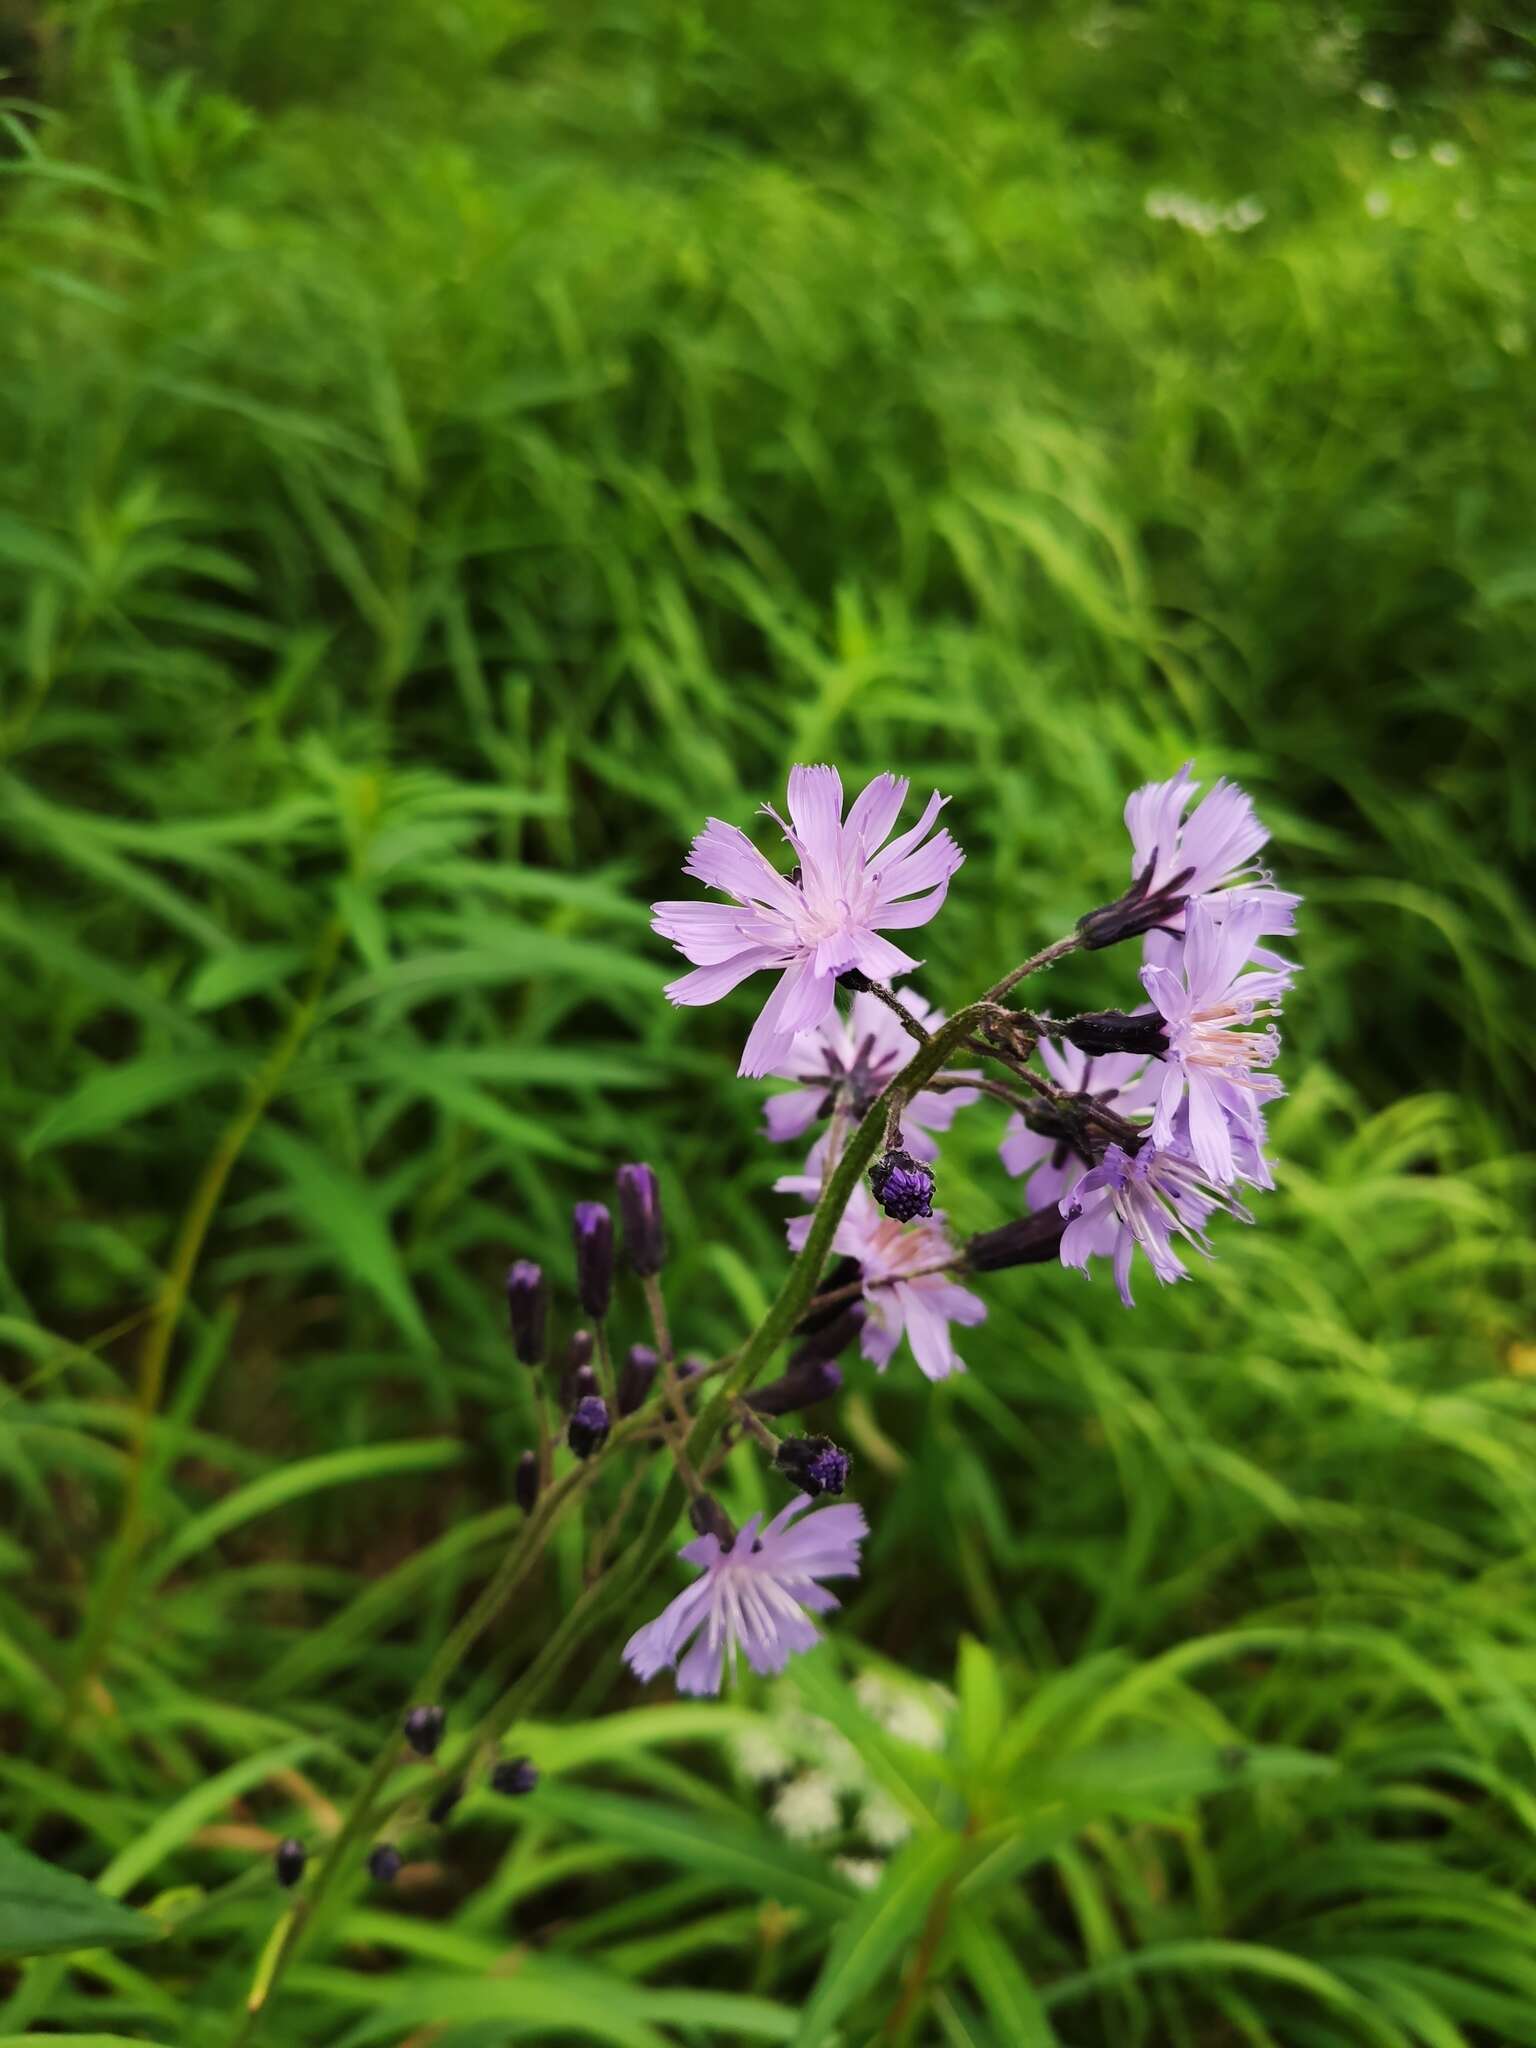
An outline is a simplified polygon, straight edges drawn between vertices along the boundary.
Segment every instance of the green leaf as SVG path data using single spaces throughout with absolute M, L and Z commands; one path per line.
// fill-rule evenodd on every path
M 919 1930 L 941 1886 L 953 1874 L 968 1846 L 960 1836 L 945 1833 L 915 1840 L 888 1867 L 884 1879 L 848 1917 L 829 1949 L 794 2038 L 794 2048 L 819 2048 L 842 2015 L 885 1974 Z
M 245 1072 L 244 1062 L 230 1050 L 147 1056 L 95 1070 L 68 1096 L 52 1106 L 34 1127 L 26 1141 L 29 1153 L 111 1132 L 156 1109 L 213 1084 L 229 1080 Z
M 712 1872 L 721 1882 L 788 1905 L 801 1905 L 823 1918 L 839 1917 L 849 1909 L 850 1893 L 830 1878 L 823 1860 L 745 1822 L 734 1826 L 718 1814 L 695 1814 L 663 1803 L 634 1800 L 573 1785 L 546 1784 L 540 1791 L 539 1815 L 560 1818 L 608 1843 L 624 1846 L 644 1856 L 679 1864 L 692 1872 Z
M 195 1012 L 210 1012 L 253 993 L 277 994 L 307 958 L 303 948 L 285 944 L 266 944 L 241 947 L 209 958 L 193 977 L 187 992 L 188 1007 Z
M 38 1858 L 0 1835 L 0 1956 L 11 1959 L 92 1948 L 114 1948 L 156 1940 L 162 1932 L 152 1921 L 105 1896 L 85 1880 Z

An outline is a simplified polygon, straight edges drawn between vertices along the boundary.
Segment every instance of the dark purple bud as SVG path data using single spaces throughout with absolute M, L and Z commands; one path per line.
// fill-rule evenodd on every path
M 801 1410 L 829 1398 L 841 1389 L 843 1381 L 842 1371 L 832 1360 L 817 1358 L 792 1367 L 779 1380 L 769 1383 L 746 1397 L 748 1406 L 762 1416 L 777 1417 Z
M 684 1381 L 694 1378 L 708 1370 L 711 1361 L 698 1354 L 687 1354 L 679 1360 L 677 1368 L 678 1379 Z
M 580 1458 L 585 1459 L 601 1448 L 610 1433 L 610 1417 L 606 1402 L 599 1395 L 587 1395 L 577 1402 L 570 1416 L 567 1432 L 567 1441 L 572 1451 Z
M 600 1391 L 600 1383 L 594 1369 L 588 1365 L 582 1365 L 571 1377 L 571 1398 L 569 1406 L 571 1411 L 583 1400 L 598 1395 Z
M 601 1203 L 586 1201 L 576 1204 L 573 1215 L 577 1292 L 582 1311 L 601 1323 L 606 1317 L 611 1299 L 614 1264 L 614 1245 L 612 1219 L 608 1208 Z
M 283 1888 L 291 1888 L 302 1878 L 308 1859 L 308 1852 L 304 1842 L 291 1836 L 280 1841 L 274 1854 L 274 1869 L 277 1881 Z
M 856 968 L 844 969 L 836 978 L 837 984 L 840 988 L 856 993 L 868 992 L 874 985 L 866 974 Z
M 392 1843 L 379 1843 L 372 1848 L 367 1859 L 367 1866 L 370 1876 L 378 1883 L 393 1884 L 403 1866 L 403 1858 L 399 1850 Z
M 428 1811 L 429 1822 L 435 1826 L 445 1824 L 461 1800 L 464 1790 L 463 1779 L 454 1779 L 448 1783 L 433 1801 Z
M 423 1705 L 412 1708 L 406 1715 L 403 1726 L 406 1741 L 418 1755 L 429 1758 L 434 1755 L 440 1743 L 445 1725 L 445 1711 L 440 1705 Z
M 1187 885 L 1195 870 L 1184 868 L 1153 892 L 1149 884 L 1157 862 L 1155 854 L 1122 897 L 1081 917 L 1077 926 L 1085 950 L 1095 950 L 1141 935 L 1179 914 L 1187 899 Z
M 719 1504 L 707 1493 L 692 1498 L 688 1509 L 690 1523 L 698 1535 L 715 1535 L 723 1552 L 730 1552 L 734 1546 L 737 1533 L 734 1525 Z
M 539 1772 L 527 1756 L 500 1761 L 492 1770 L 490 1780 L 493 1789 L 500 1794 L 513 1797 L 525 1796 L 533 1791 L 539 1781 Z
M 993 1230 L 973 1236 L 965 1248 L 965 1264 L 973 1272 L 997 1271 L 1024 1264 L 1054 1262 L 1059 1256 L 1066 1218 L 1052 1205 Z
M 787 1370 L 792 1373 L 800 1366 L 840 1355 L 859 1334 L 867 1317 L 867 1306 L 860 1298 L 843 1303 L 814 1323 L 808 1321 L 800 1326 L 804 1339 L 790 1355 Z
M 808 1311 L 795 1326 L 796 1335 L 807 1336 L 837 1322 L 847 1311 L 847 1298 Z M 845 1289 L 861 1279 L 861 1267 L 856 1259 L 845 1257 L 838 1260 L 826 1273 L 821 1284 L 821 1294 L 840 1294 Z
M 652 1348 L 641 1343 L 630 1347 L 625 1364 L 620 1373 L 617 1390 L 617 1408 L 620 1416 L 628 1416 L 640 1408 L 649 1395 L 659 1366 L 659 1354 Z
M 539 1491 L 539 1470 L 538 1459 L 534 1451 L 528 1450 L 521 1455 L 515 1470 L 513 1488 L 515 1502 L 525 1513 L 531 1513 L 536 1503 Z
M 625 1252 L 634 1271 L 643 1278 L 659 1273 L 665 1261 L 666 1250 L 658 1182 L 654 1171 L 647 1163 L 625 1164 L 617 1170 L 616 1179 Z
M 1111 1010 L 1081 1015 L 1058 1025 L 1061 1035 L 1080 1050 L 1090 1055 L 1126 1053 L 1165 1057 L 1168 1049 L 1166 1024 L 1156 1012 L 1132 1013 Z
M 559 1397 L 561 1409 L 568 1411 L 578 1396 L 575 1390 L 575 1377 L 582 1367 L 589 1364 L 594 1352 L 594 1341 L 591 1331 L 580 1329 L 573 1333 L 568 1341 L 560 1378 Z
M 932 1169 L 904 1150 L 892 1149 L 886 1151 L 869 1172 L 871 1190 L 886 1215 L 904 1223 L 919 1217 L 931 1216 L 935 1181 Z
M 546 1348 L 547 1292 L 542 1270 L 535 1262 L 519 1259 L 508 1269 L 506 1288 L 510 1325 L 516 1357 L 525 1365 L 536 1366 L 543 1362 Z
M 839 1495 L 844 1491 L 852 1461 L 848 1454 L 825 1436 L 786 1439 L 780 1444 L 774 1460 L 776 1468 L 804 1493 L 813 1498 L 823 1494 Z

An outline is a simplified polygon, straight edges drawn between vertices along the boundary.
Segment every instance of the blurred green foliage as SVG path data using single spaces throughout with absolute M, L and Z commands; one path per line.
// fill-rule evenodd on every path
M 960 1382 L 857 1376 L 843 1415 L 876 1531 L 866 1582 L 796 1684 L 876 1764 L 914 1831 L 870 1893 L 777 1832 L 721 1745 L 772 1726 L 769 1700 L 640 1709 L 604 1653 L 530 1747 L 547 1788 L 513 1812 L 480 1793 L 398 1896 L 355 1891 L 281 1992 L 274 2042 L 663 2043 L 1482 2044 L 1536 2042 L 1531 1272 L 1524 1120 L 1531 1078 L 1531 269 L 1536 257 L 1536 51 L 1522 18 L 1376 0 L 1345 13 L 1259 0 L 953 7 L 887 1 L 311 0 L 0 0 L 0 791 L 5 1211 L 0 1256 L 0 1816 L 16 1841 L 174 1928 L 154 1946 L 0 1966 L 0 2030 L 224 2044 L 277 1910 L 261 1845 L 292 1829 L 316 1838 L 517 1519 L 508 1488 L 533 1412 L 500 1330 L 499 1271 L 514 1252 L 565 1270 L 568 1204 L 636 1155 L 662 1169 L 680 1341 L 727 1349 L 772 1292 L 784 1254 L 756 1090 L 731 1078 L 751 1000 L 673 1014 L 646 914 L 706 813 L 745 823 L 797 758 L 939 782 L 969 861 L 926 941 L 925 993 L 953 1004 L 1122 885 L 1124 791 L 1189 756 L 1254 788 L 1285 880 L 1306 891 L 1276 1194 L 1194 1282 L 1122 1314 L 1109 1286 L 1050 1271 L 1004 1276 Z M 953 1683 L 960 1703 L 938 1756 L 884 1735 L 849 1683 L 871 1661 Z M 537 1649 L 580 1583 L 576 1532 L 461 1683 L 466 1715 Z M 965 1229 L 1012 1207 L 982 1108 L 946 1152 L 945 1201 Z M 1110 954 L 1056 974 L 1086 1004 L 1126 997 L 1132 963 Z M 180 1272 L 191 1284 L 163 1359 L 151 1307 Z M 134 1458 L 133 1388 L 156 1412 Z

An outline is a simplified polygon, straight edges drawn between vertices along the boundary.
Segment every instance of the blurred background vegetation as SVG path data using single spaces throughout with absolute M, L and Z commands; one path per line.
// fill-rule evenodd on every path
M 751 1002 L 674 1014 L 647 914 L 707 812 L 745 823 L 797 758 L 938 782 L 969 860 L 926 942 L 925 994 L 951 1005 L 1122 885 L 1124 791 L 1188 757 L 1255 790 L 1283 883 L 1305 890 L 1276 1193 L 1194 1281 L 1123 1314 L 1106 1279 L 1006 1274 L 958 1383 L 855 1370 L 839 1418 L 875 1528 L 867 1574 L 827 1650 L 717 1709 L 638 1700 L 607 1646 L 527 1736 L 546 1783 L 516 1810 L 476 1792 L 390 1894 L 355 1886 L 272 2010 L 273 2042 L 951 2043 L 972 2048 L 1536 2043 L 1536 1421 L 1529 1240 L 1531 698 L 1536 49 L 1526 9 L 1412 0 L 921 5 L 921 0 L 220 0 L 0 0 L 0 786 L 5 1206 L 0 1258 L 0 1815 L 16 1843 L 181 1926 L 151 1946 L 0 1965 L 0 2031 L 224 2044 L 277 1910 L 266 1854 L 290 1830 L 318 1844 L 435 1645 L 516 1528 L 509 1474 L 534 1425 L 498 1298 L 509 1255 L 565 1270 L 569 1205 L 633 1156 L 659 1165 L 676 1249 L 669 1295 L 685 1347 L 727 1349 L 772 1293 L 785 1257 L 757 1089 L 732 1078 Z M 575 1530 L 449 1702 L 465 1719 L 544 1641 L 581 1580 Z M 984 1107 L 946 1151 L 945 1201 L 965 1230 L 1013 1209 Z M 904 1819 L 870 1817 L 851 1778 L 805 1793 L 832 1723 Z M 1113 954 L 1057 971 L 1061 1000 L 1125 999 L 1134 962 Z M 732 1505 L 762 1498 L 743 1453 Z

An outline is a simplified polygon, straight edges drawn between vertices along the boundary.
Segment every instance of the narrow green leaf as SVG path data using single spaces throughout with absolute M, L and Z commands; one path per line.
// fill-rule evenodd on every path
M 960 1836 L 945 1833 L 914 1840 L 888 1867 L 883 1881 L 860 1902 L 833 1940 L 794 2037 L 794 2048 L 818 2048 L 850 2007 L 896 1966 L 922 1925 L 939 1889 L 957 1868 L 968 1846 Z
M 0 1956 L 11 1959 L 92 1948 L 115 1948 L 157 1939 L 161 1931 L 146 1917 L 124 1907 L 81 1878 L 40 1859 L 7 1838 L 0 1835 Z

